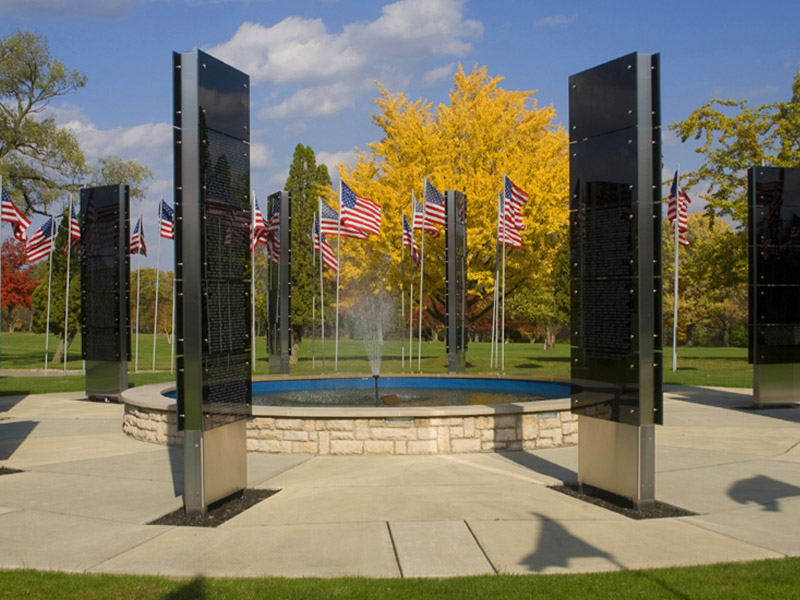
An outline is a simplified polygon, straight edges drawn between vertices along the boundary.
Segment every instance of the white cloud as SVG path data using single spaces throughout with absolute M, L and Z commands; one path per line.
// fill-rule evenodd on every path
M 282 190 L 288 178 L 289 172 L 288 168 L 274 175 L 267 181 L 270 185 L 278 187 Z
M 422 82 L 426 85 L 432 85 L 442 80 L 449 79 L 455 71 L 456 66 L 455 63 L 450 63 L 430 70 L 425 73 L 422 78 Z
M 480 22 L 463 18 L 464 0 L 399 0 L 385 6 L 377 20 L 348 23 L 338 32 L 330 32 L 322 20 L 292 16 L 270 26 L 252 22 L 243 23 L 229 41 L 206 49 L 211 54 L 249 74 L 254 87 L 265 82 L 275 83 L 266 99 L 268 104 L 260 113 L 261 118 L 312 117 L 334 116 L 355 104 L 355 99 L 371 87 L 376 79 L 393 86 L 422 76 L 429 84 L 444 76 L 445 66 L 423 72 L 431 62 L 442 56 L 460 57 L 472 50 L 471 40 L 481 36 L 484 28 Z
M 561 14 L 553 14 L 540 19 L 534 23 L 534 27 L 544 27 L 553 28 L 570 23 L 576 19 L 577 15 L 568 16 Z
M 265 144 L 258 142 L 250 143 L 250 164 L 252 169 L 264 168 L 269 166 L 272 162 L 272 152 Z
M 343 83 L 335 83 L 328 85 L 307 87 L 299 89 L 296 93 L 279 104 L 265 107 L 258 115 L 262 118 L 275 118 L 300 117 L 304 118 L 333 116 L 340 113 L 343 109 L 352 107 L 355 103 L 357 89 L 350 85 Z
M 330 174 L 333 180 L 335 174 L 338 180 L 338 165 L 343 162 L 345 166 L 351 166 L 355 164 L 357 160 L 357 154 L 355 150 L 346 150 L 335 152 L 321 151 L 316 154 L 316 160 L 317 164 L 325 164 L 328 168 Z
M 114 155 L 126 158 L 131 158 L 147 164 L 148 160 L 153 160 L 153 152 L 166 153 L 171 156 L 172 126 L 166 123 L 150 123 L 138 125 L 128 128 L 117 128 L 105 130 L 99 129 L 92 123 L 84 120 L 76 119 L 63 123 L 63 127 L 75 134 L 87 158 L 91 161 L 103 156 Z

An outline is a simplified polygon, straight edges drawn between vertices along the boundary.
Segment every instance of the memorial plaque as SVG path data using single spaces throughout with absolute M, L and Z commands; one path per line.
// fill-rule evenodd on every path
M 291 196 L 289 192 L 283 191 L 269 195 L 267 206 L 269 260 L 268 273 L 268 323 L 267 346 L 270 374 L 289 374 L 289 368 L 292 342 L 291 329 Z
M 467 343 L 466 332 L 466 292 L 467 228 L 466 196 L 462 192 L 449 190 L 446 193 L 446 219 L 445 238 L 446 260 L 446 343 L 449 373 L 462 373 L 466 371 L 465 355 Z
M 570 155 L 571 315 L 572 376 L 584 390 L 601 389 L 603 394 L 573 394 L 572 409 L 579 414 L 634 425 L 661 423 L 661 361 L 660 198 L 658 150 L 660 139 L 657 105 L 658 85 L 658 57 L 634 54 L 570 77 Z
M 211 503 L 246 487 L 246 454 L 243 419 L 249 414 L 251 401 L 251 278 L 250 261 L 249 76 L 200 51 L 173 55 L 174 109 L 176 300 L 178 426 L 184 430 L 184 506 L 189 514 L 202 514 Z
M 800 364 L 800 252 L 800 168 L 754 167 L 748 172 L 750 201 L 749 205 L 750 307 L 750 329 L 749 362 L 758 365 Z
M 128 387 L 127 362 L 130 358 L 129 286 L 128 225 L 129 192 L 127 186 L 104 186 L 81 189 L 81 286 L 82 356 L 86 363 L 86 390 L 89 397 L 117 397 Z

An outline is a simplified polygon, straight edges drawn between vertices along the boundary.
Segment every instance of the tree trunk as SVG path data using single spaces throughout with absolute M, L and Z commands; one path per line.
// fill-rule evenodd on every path
M 52 365 L 58 365 L 63 364 L 64 354 L 64 340 L 63 335 L 59 338 L 59 342 L 52 359 L 51 362 Z M 71 333 L 69 337 L 69 344 L 71 344 L 75 337 L 75 333 Z
M 545 330 L 545 337 L 544 350 L 550 350 L 554 349 L 556 336 L 553 330 L 550 325 L 546 325 Z

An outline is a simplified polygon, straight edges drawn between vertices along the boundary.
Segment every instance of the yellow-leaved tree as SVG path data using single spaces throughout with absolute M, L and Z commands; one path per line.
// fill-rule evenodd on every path
M 458 190 L 467 195 L 468 260 L 468 321 L 472 330 L 488 329 L 494 285 L 498 194 L 505 174 L 531 196 L 523 211 L 522 249 L 506 249 L 506 281 L 507 297 L 525 289 L 550 286 L 560 246 L 565 243 L 568 220 L 568 136 L 561 126 L 552 123 L 556 113 L 552 107 L 538 108 L 533 91 L 510 91 L 499 87 L 503 77 L 490 77 L 485 66 L 466 74 L 460 65 L 447 103 L 434 108 L 429 101 L 410 102 L 403 93 L 393 94 L 379 84 L 380 96 L 375 100 L 380 110 L 372 119 L 383 131 L 384 137 L 359 151 L 357 163 L 351 168 L 339 167 L 341 178 L 359 195 L 371 198 L 383 207 L 381 235 L 366 240 L 342 239 L 342 309 L 344 314 L 360 300 L 351 290 L 388 291 L 398 299 L 401 280 L 402 213 L 411 221 L 412 191 L 421 203 L 425 176 L 439 191 Z M 445 274 L 443 233 L 437 238 L 425 235 L 424 300 L 426 330 L 434 334 L 444 325 Z M 336 192 L 329 189 L 324 192 L 330 205 L 337 207 Z M 409 282 L 409 263 L 406 249 L 405 284 L 407 293 Z M 419 283 L 419 272 L 415 269 L 415 293 Z M 414 234 L 421 246 L 421 231 Z

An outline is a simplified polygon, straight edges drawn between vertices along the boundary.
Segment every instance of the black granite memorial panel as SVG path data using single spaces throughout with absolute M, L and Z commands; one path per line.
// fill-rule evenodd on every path
M 130 359 L 130 327 L 128 313 L 124 308 L 128 300 L 129 286 L 129 271 L 127 251 L 128 232 L 126 227 L 127 223 L 127 187 L 112 186 L 81 189 L 81 270 L 82 358 L 91 361 L 117 361 Z
M 749 170 L 749 241 L 750 275 L 749 296 L 750 328 L 749 361 L 762 364 L 800 363 L 800 226 L 800 169 L 769 167 L 756 167 Z
M 658 58 L 632 54 L 570 77 L 570 242 L 572 378 L 576 385 L 571 399 L 574 413 L 631 424 L 659 423 L 661 418 L 661 376 L 654 371 L 661 368 L 660 255 L 660 188 L 642 182 L 657 181 L 659 164 L 658 69 Z M 640 391 L 647 388 L 648 414 L 642 414 Z

